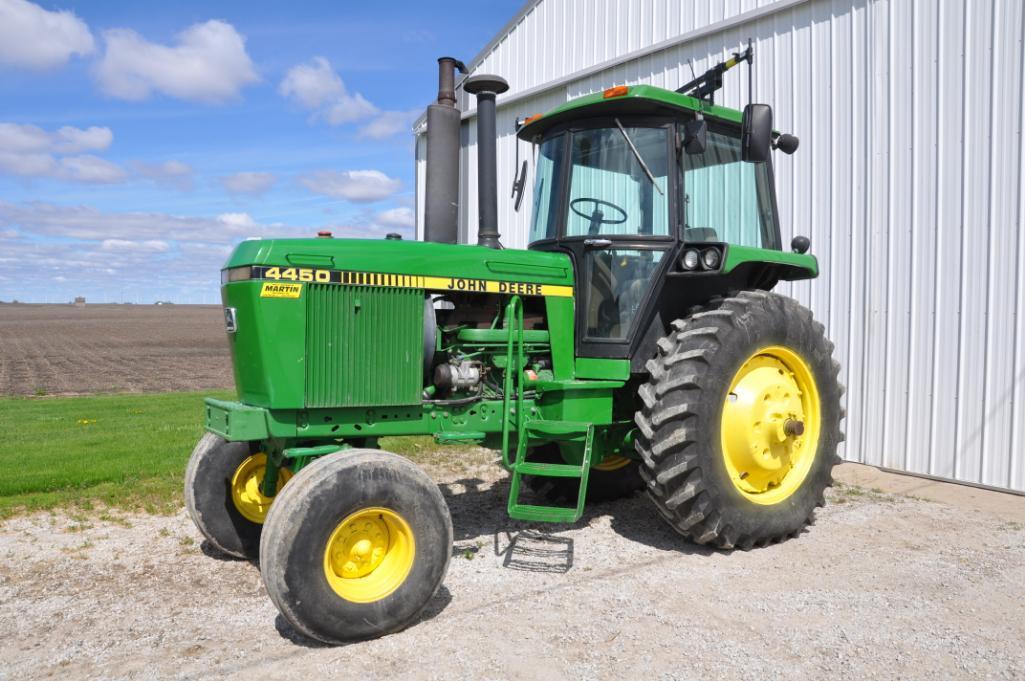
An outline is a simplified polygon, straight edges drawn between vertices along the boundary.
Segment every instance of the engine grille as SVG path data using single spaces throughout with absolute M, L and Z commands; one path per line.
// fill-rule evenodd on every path
M 306 407 L 325 407 L 407 405 L 420 403 L 422 387 L 424 292 L 418 289 L 378 288 L 307 283 Z

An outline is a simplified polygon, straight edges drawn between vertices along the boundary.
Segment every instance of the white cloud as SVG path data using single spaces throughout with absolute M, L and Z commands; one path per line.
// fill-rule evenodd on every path
M 265 193 L 276 183 L 277 179 L 274 174 L 267 172 L 241 172 L 221 177 L 220 182 L 228 192 L 235 194 L 242 194 L 257 195 Z
M 60 160 L 59 169 L 55 177 L 79 182 L 103 184 L 115 183 L 123 181 L 126 175 L 121 167 L 111 162 L 93 155 L 67 156 Z
M 237 98 L 242 87 L 259 79 L 245 47 L 245 40 L 231 24 L 217 20 L 192 25 L 177 36 L 177 45 L 169 46 L 149 42 L 130 29 L 113 29 L 104 32 L 105 52 L 94 72 L 104 92 L 114 97 L 129 100 L 142 100 L 157 92 L 182 99 L 207 103 L 218 103 Z
M 126 213 L 99 210 L 88 206 L 62 206 L 44 202 L 10 203 L 0 200 L 0 300 L 15 298 L 41 302 L 57 295 L 67 300 L 81 294 L 92 300 L 110 300 L 112 289 L 124 290 L 130 299 L 145 300 L 207 297 L 211 303 L 217 300 L 219 272 L 231 250 L 246 237 L 313 237 L 317 229 L 330 229 L 337 237 L 382 238 L 387 231 L 404 231 L 376 224 L 374 211 L 363 206 L 344 223 L 318 227 L 265 224 L 244 212 L 226 213 L 216 216 L 179 216 L 160 213 Z
M 413 211 L 407 207 L 400 207 L 387 210 L 377 213 L 375 220 L 377 224 L 388 227 L 405 228 L 409 228 L 413 227 L 415 220 Z
M 323 57 L 314 57 L 309 63 L 297 65 L 290 69 L 279 86 L 279 93 L 303 108 L 312 111 L 314 119 L 321 119 L 334 126 L 372 119 L 360 129 L 359 136 L 375 139 L 384 139 L 409 128 L 420 111 L 382 111 L 359 93 L 350 93 L 341 78 L 333 69 L 329 61 Z
M 112 131 L 106 127 L 92 126 L 86 129 L 82 129 L 69 126 L 63 126 L 55 134 L 53 144 L 53 150 L 60 153 L 75 153 L 85 151 L 96 151 L 108 149 L 113 140 Z
M 250 229 L 258 226 L 257 224 L 249 214 L 244 212 L 238 213 L 225 213 L 217 216 L 217 220 L 228 227 L 235 228 L 241 228 Z
M 313 192 L 337 198 L 341 198 L 356 202 L 371 202 L 381 200 L 390 196 L 399 190 L 401 183 L 398 179 L 391 178 L 378 170 L 366 170 L 344 171 L 322 170 L 301 177 L 300 181 Z
M 166 241 L 157 240 L 134 241 L 119 239 L 107 239 L 102 241 L 101 246 L 101 250 L 106 251 L 148 253 L 158 253 L 170 251 L 170 246 Z
M 48 154 L 33 153 L 29 154 L 4 151 L 0 148 L 0 172 L 7 174 L 26 177 L 39 176 L 54 176 L 58 170 L 58 165 L 54 157 Z
M 423 112 L 419 110 L 411 111 L 383 111 L 367 124 L 359 128 L 359 136 L 374 139 L 385 139 L 401 132 L 410 132 L 414 121 Z
M 193 185 L 193 168 L 187 164 L 176 160 L 170 160 L 160 163 L 135 162 L 133 166 L 137 173 L 159 184 L 174 187 L 183 191 L 191 189 Z
M 197 241 L 207 243 L 234 243 L 251 236 L 284 236 L 309 235 L 309 228 L 299 228 L 276 224 L 260 224 L 246 213 L 225 213 L 214 218 L 170 215 L 162 213 L 124 212 L 109 212 L 86 206 L 63 206 L 44 202 L 10 203 L 0 200 L 0 229 L 17 229 L 22 232 L 92 241 L 115 239 L 131 241 L 163 240 L 174 241 Z
M 47 177 L 78 182 L 97 183 L 113 183 L 123 181 L 127 175 L 119 165 L 90 154 L 57 157 L 61 154 L 76 154 L 83 151 L 105 150 L 112 143 L 113 135 L 109 128 L 95 126 L 84 129 L 66 126 L 50 133 L 34 125 L 7 123 L 0 123 L 0 172 L 23 177 Z
M 107 149 L 113 141 L 113 134 L 109 128 L 93 126 L 85 129 L 68 126 L 64 126 L 53 132 L 48 132 L 35 125 L 11 123 L 0 123 L 0 150 L 14 152 L 76 153 L 87 151 L 97 151 Z
M 43 70 L 58 67 L 66 62 L 74 55 L 84 56 L 94 51 L 94 40 L 87 25 L 70 11 L 50 11 L 25 0 L 0 0 L 0 63 L 36 70 Z
M 316 57 L 308 64 L 300 64 L 290 69 L 279 86 L 279 93 L 304 108 L 315 112 L 315 116 L 321 117 L 333 126 L 365 119 L 378 113 L 378 109 L 359 93 L 350 94 L 341 79 L 331 66 L 328 60 L 322 57 Z

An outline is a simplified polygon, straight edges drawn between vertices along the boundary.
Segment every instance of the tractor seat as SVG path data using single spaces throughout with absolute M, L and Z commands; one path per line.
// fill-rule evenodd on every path
M 689 243 L 696 242 L 714 242 L 719 241 L 718 234 L 714 228 L 702 227 L 696 227 L 694 228 L 688 228 L 684 230 L 684 241 Z

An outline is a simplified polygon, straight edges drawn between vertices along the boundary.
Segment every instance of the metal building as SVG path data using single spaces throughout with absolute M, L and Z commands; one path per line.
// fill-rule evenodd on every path
M 846 459 L 927 475 L 1025 492 L 1025 198 L 1023 169 L 1025 110 L 1025 3 L 1015 0 L 531 0 L 469 65 L 470 72 L 502 74 L 512 88 L 498 98 L 498 168 L 500 229 L 506 247 L 526 247 L 530 200 L 517 213 L 510 198 L 517 157 L 528 160 L 527 192 L 532 182 L 533 149 L 514 139 L 515 120 L 612 85 L 645 83 L 674 89 L 752 39 L 755 47 L 754 99 L 774 105 L 777 129 L 798 134 L 802 146 L 794 156 L 774 155 L 784 244 L 795 234 L 809 235 L 823 273 L 819 279 L 780 287 L 812 308 L 835 342 L 847 390 Z M 475 135 L 473 99 L 458 91 L 462 121 L 460 236 L 471 243 L 476 240 Z M 744 68 L 731 71 L 718 101 L 740 109 L 747 100 Z M 424 141 L 422 121 L 416 131 L 418 234 L 422 231 Z

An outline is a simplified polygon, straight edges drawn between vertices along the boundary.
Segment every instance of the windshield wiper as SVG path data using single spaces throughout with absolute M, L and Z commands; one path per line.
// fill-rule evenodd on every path
M 619 119 L 615 118 L 614 120 L 633 154 L 643 170 L 653 185 L 660 195 L 664 195 L 664 193 L 657 183 L 652 173 L 644 161 Z

